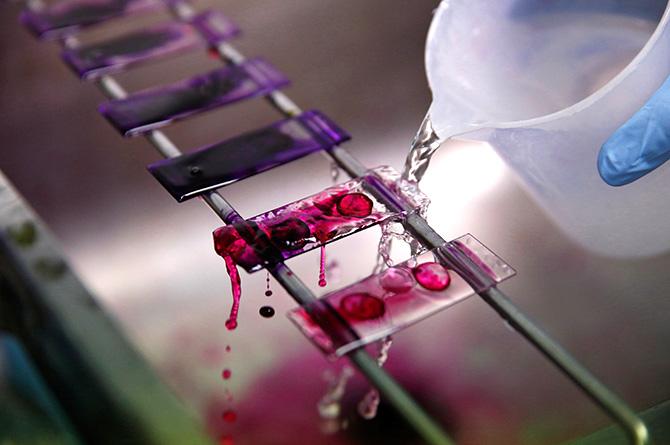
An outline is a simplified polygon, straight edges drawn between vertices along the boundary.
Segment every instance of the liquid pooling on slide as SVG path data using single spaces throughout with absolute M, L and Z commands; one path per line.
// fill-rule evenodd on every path
M 366 177 L 372 175 L 400 194 L 412 208 L 424 208 L 428 200 L 418 189 L 401 180 L 399 174 L 389 167 L 379 167 L 369 172 L 367 176 L 328 188 L 317 194 L 270 211 L 237 224 L 221 227 L 214 232 L 215 251 L 225 259 L 233 288 L 233 304 L 230 317 L 226 325 L 230 329 L 235 329 L 240 297 L 239 280 L 236 266 L 241 266 L 248 272 L 254 272 L 265 266 L 267 261 L 281 261 L 316 248 L 321 248 L 319 285 L 326 286 L 325 253 L 325 244 L 384 221 L 401 217 L 400 213 L 391 211 L 378 201 L 366 189 Z
M 354 284 L 326 295 L 310 306 L 296 309 L 289 313 L 289 317 L 306 336 L 325 353 L 332 356 L 340 356 L 355 349 L 386 337 L 474 294 L 473 289 L 455 272 L 446 268 L 435 260 L 436 248 L 420 256 L 389 268 L 382 272 L 370 276 Z M 458 249 L 492 279 L 492 283 L 498 283 L 514 275 L 514 270 L 472 236 L 466 235 L 446 244 L 451 249 Z M 308 314 L 317 313 L 325 307 L 337 313 L 335 319 L 344 320 L 355 334 L 355 338 L 338 335 L 340 327 L 336 325 L 323 327 L 323 317 L 320 325 Z

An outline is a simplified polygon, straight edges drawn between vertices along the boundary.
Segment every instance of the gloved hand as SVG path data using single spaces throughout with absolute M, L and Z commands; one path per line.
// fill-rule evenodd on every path
M 598 168 L 600 175 L 605 182 L 613 186 L 620 186 L 628 184 L 636 180 L 660 166 L 670 158 L 670 79 L 669 77 L 655 94 L 649 99 L 647 103 L 610 137 L 601 148 L 598 158 Z

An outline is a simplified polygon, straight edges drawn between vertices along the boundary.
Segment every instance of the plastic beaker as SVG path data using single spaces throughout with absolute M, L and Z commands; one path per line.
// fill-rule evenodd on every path
M 429 112 L 434 130 L 440 138 L 455 137 L 487 141 L 516 173 L 537 201 L 567 234 L 588 249 L 610 256 L 648 256 L 670 249 L 670 162 L 633 183 L 622 187 L 610 187 L 599 176 L 596 162 L 599 148 L 615 130 L 637 111 L 670 74 L 670 32 L 667 27 L 670 12 L 667 1 L 636 0 L 443 0 L 436 11 L 428 36 L 426 50 L 426 70 L 434 99 Z

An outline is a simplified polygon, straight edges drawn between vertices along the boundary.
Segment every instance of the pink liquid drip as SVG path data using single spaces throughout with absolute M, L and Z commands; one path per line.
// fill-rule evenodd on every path
M 326 276 L 326 263 L 325 244 L 320 246 L 320 264 L 319 279 L 318 284 L 320 287 L 324 287 L 327 285 Z
M 231 346 L 229 345 L 228 345 L 225 347 L 225 351 L 228 352 L 232 351 L 231 350 Z
M 273 293 L 270 288 L 270 273 L 268 272 L 266 272 L 266 287 L 265 296 L 268 297 L 272 296 L 273 294 Z
M 224 258 L 228 274 L 230 278 L 233 302 L 228 320 L 224 323 L 228 330 L 234 330 L 237 326 L 237 320 L 239 309 L 241 294 L 241 282 L 237 266 L 234 261 L 229 255 Z
M 224 369 L 222 372 L 222 376 L 224 380 L 229 380 L 232 375 L 232 371 L 229 369 Z

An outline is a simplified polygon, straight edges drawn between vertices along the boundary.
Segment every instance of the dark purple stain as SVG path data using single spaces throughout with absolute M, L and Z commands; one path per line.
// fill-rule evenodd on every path
M 297 117 L 283 120 L 265 128 L 250 132 L 178 157 L 161 161 L 150 165 L 148 169 L 176 200 L 181 202 L 199 195 L 208 190 L 218 188 L 300 158 L 313 152 L 328 149 L 349 139 L 349 135 L 338 127 L 318 111 L 308 111 Z M 195 167 L 198 174 L 191 173 Z

